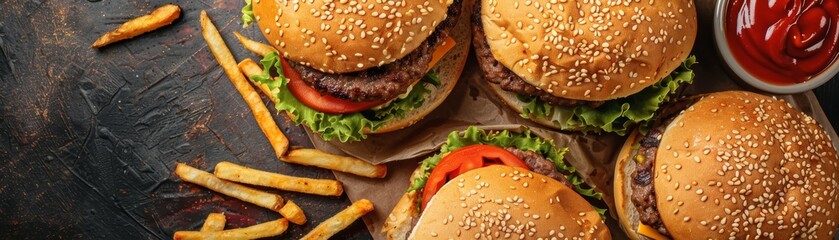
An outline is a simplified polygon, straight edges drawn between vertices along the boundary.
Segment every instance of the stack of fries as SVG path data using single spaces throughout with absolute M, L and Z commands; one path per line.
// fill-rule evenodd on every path
M 224 214 L 210 213 L 200 231 L 179 231 L 174 234 L 174 239 L 250 239 L 277 236 L 283 234 L 288 227 L 289 222 L 300 225 L 305 224 L 307 219 L 303 210 L 292 201 L 287 201 L 281 196 L 242 185 L 245 184 L 324 196 L 340 196 L 344 193 L 342 184 L 334 180 L 305 178 L 290 176 L 254 169 L 224 161 L 216 164 L 213 174 L 181 163 L 177 165 L 175 172 L 184 181 L 199 185 L 214 191 L 279 213 L 283 218 L 243 228 L 223 230 L 226 220 Z M 215 58 L 250 108 L 255 119 L 274 150 L 277 157 L 284 162 L 318 167 L 373 178 L 384 178 L 388 172 L 384 165 L 374 165 L 355 158 L 330 154 L 313 149 L 297 149 L 289 151 L 289 141 L 279 128 L 259 95 L 246 78 L 262 73 L 261 67 L 252 60 L 246 59 L 238 64 L 206 13 L 202 11 L 200 18 L 202 34 Z M 369 200 L 361 199 L 313 229 L 302 239 L 328 239 L 373 209 L 373 205 Z M 238 33 L 234 33 L 245 48 L 261 56 L 275 51 L 273 47 L 248 39 Z M 264 85 L 256 84 L 273 102 L 278 101 Z

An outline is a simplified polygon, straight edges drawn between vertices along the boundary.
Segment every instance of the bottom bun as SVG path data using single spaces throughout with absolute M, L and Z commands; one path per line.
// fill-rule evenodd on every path
M 521 101 L 515 93 L 502 89 L 499 84 L 491 83 L 487 81 L 483 81 L 488 84 L 493 93 L 507 105 L 519 114 L 523 114 L 526 103 Z M 562 129 L 558 122 L 554 122 L 553 118 L 554 119 L 562 119 L 561 112 L 555 116 L 543 117 L 539 117 L 531 115 L 527 115 L 529 120 L 544 126 L 552 128 L 558 130 L 575 130 L 573 129 Z
M 401 240 L 407 238 L 414 226 L 419 215 L 418 197 L 419 191 L 413 190 L 405 193 L 396 204 L 385 222 L 381 231 L 389 240 L 393 240 L 397 239 Z M 421 174 L 421 167 L 418 167 L 412 174 L 409 180 L 409 186 L 414 183 L 410 182 Z

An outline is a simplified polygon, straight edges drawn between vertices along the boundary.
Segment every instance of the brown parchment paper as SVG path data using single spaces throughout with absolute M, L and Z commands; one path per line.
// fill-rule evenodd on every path
M 571 164 L 575 166 L 588 183 L 604 193 L 604 200 L 612 207 L 612 179 L 614 168 L 614 155 L 624 142 L 624 137 L 610 134 L 598 135 L 587 135 L 549 130 L 522 118 L 496 98 L 480 75 L 480 71 L 474 58 L 470 56 L 460 80 L 452 93 L 440 107 L 412 127 L 391 133 L 370 136 L 362 142 L 348 143 L 326 142 L 310 132 L 310 138 L 316 148 L 328 152 L 353 156 L 374 163 L 388 164 L 388 176 L 383 179 L 371 179 L 335 172 L 336 177 L 343 182 L 348 197 L 354 201 L 365 197 L 375 203 L 375 210 L 366 216 L 364 220 L 374 239 L 386 239 L 380 232 L 383 224 L 392 209 L 409 185 L 409 176 L 423 158 L 436 151 L 450 132 L 462 130 L 471 125 L 479 125 L 489 129 L 519 129 L 523 126 L 529 126 L 537 135 L 555 140 L 556 145 L 570 149 L 566 157 Z M 699 62 L 694 68 L 696 74 L 695 83 L 686 89 L 685 94 L 689 95 L 740 89 L 758 91 L 739 84 L 729 76 L 722 60 L 718 57 L 710 29 L 712 22 L 714 1 L 700 0 L 696 4 L 699 11 L 700 31 L 693 51 Z M 832 139 L 834 146 L 839 146 L 839 138 L 829 122 L 812 91 L 801 94 L 778 96 L 806 114 L 812 116 L 821 123 Z M 620 228 L 611 221 L 610 227 L 614 239 L 626 239 Z

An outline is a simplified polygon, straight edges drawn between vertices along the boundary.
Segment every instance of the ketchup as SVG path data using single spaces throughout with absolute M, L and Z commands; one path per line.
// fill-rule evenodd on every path
M 825 69 L 836 59 L 839 38 L 839 0 L 731 0 L 726 18 L 725 31 L 731 52 L 737 61 L 751 74 L 766 82 L 779 85 L 787 85 L 804 82 Z

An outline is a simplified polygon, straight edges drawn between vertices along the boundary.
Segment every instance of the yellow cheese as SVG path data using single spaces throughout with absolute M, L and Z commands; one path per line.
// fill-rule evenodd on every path
M 433 52 L 431 62 L 430 62 L 428 67 L 428 71 L 430 71 L 432 67 L 436 65 L 443 57 L 447 53 L 456 45 L 456 41 L 452 38 L 449 35 L 443 42 L 443 43 L 438 46 L 435 50 L 435 52 Z
M 642 235 L 652 239 L 659 240 L 669 240 L 669 238 L 665 236 L 660 233 L 655 229 L 651 227 L 639 222 L 639 226 L 637 232 Z

